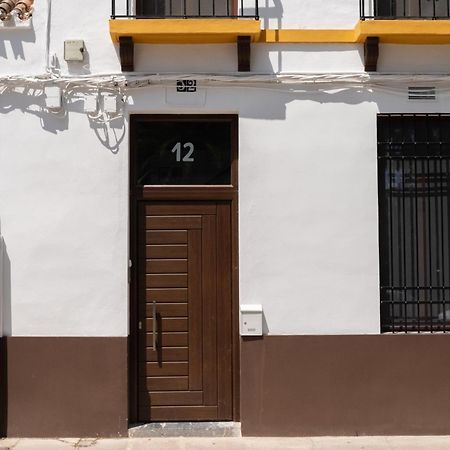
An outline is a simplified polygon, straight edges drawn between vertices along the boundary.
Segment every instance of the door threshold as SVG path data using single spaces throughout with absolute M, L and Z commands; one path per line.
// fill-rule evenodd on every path
M 143 438 L 160 437 L 241 437 L 241 426 L 240 422 L 231 422 L 155 422 L 143 424 L 138 424 L 132 425 L 129 429 L 129 437 Z

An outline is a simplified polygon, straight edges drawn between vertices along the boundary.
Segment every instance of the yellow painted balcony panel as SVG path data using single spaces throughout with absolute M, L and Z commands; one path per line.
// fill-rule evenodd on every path
M 450 44 L 450 20 L 366 20 L 364 21 L 359 21 L 353 29 L 282 29 L 276 30 L 272 29 L 262 30 L 258 42 L 265 43 L 277 43 L 281 44 L 296 43 L 314 44 L 323 43 L 362 43 L 370 36 L 378 36 L 381 43 L 400 44 Z
M 133 38 L 134 43 L 177 44 L 202 43 L 235 43 L 238 36 L 251 36 L 252 41 L 257 41 L 261 32 L 260 21 L 253 19 L 211 19 L 111 19 L 109 23 L 111 36 L 114 42 L 118 42 L 120 36 L 129 36 Z
M 380 39 L 380 43 L 405 44 L 450 44 L 450 20 L 428 20 L 424 19 L 418 20 L 370 20 L 360 21 L 355 28 L 355 36 L 356 42 L 364 42 L 368 36 L 378 36 Z

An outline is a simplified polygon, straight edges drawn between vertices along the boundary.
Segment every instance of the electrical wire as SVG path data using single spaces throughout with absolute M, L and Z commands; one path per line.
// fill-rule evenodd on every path
M 46 75 L 28 76 L 8 76 L 0 77 L 0 87 L 6 84 L 13 85 L 19 85 L 48 84 L 82 88 L 95 88 L 108 89 L 115 92 L 126 89 L 130 90 L 150 86 L 168 86 L 179 80 L 196 80 L 206 86 L 213 85 L 238 85 L 253 86 L 275 85 L 312 86 L 360 87 L 380 88 L 388 87 L 392 90 L 404 91 L 405 86 L 420 85 L 435 86 L 436 90 L 450 88 L 450 74 L 425 75 L 421 74 L 380 74 L 354 73 L 294 73 L 272 74 L 259 74 L 245 75 L 233 73 L 227 74 L 151 74 L 141 73 L 124 75 L 120 74 L 107 74 L 76 76 L 63 76 L 51 70 L 51 65 L 49 65 L 49 71 Z
M 140 73 L 123 75 L 113 73 L 109 74 L 74 76 L 63 76 L 55 71 L 48 65 L 46 74 L 34 76 L 8 76 L 0 77 L 0 91 L 2 95 L 11 92 L 38 97 L 44 96 L 44 87 L 51 85 L 61 88 L 63 109 L 70 105 L 75 97 L 94 95 L 100 100 L 105 94 L 118 97 L 118 110 L 115 114 L 105 112 L 101 101 L 98 101 L 98 110 L 94 113 L 87 113 L 90 120 L 103 124 L 123 117 L 127 99 L 134 91 L 145 88 L 173 88 L 178 80 L 196 80 L 199 87 L 206 88 L 244 88 L 259 89 L 290 93 L 306 93 L 310 95 L 324 93 L 335 93 L 352 90 L 361 90 L 367 92 L 378 91 L 392 95 L 407 96 L 409 86 L 433 86 L 437 95 L 446 96 L 450 95 L 450 74 L 427 75 L 423 74 L 409 74 L 323 73 L 243 74 L 238 73 L 220 74 L 156 74 Z M 48 112 L 57 116 L 63 116 L 64 112 L 60 110 L 56 111 L 47 108 Z

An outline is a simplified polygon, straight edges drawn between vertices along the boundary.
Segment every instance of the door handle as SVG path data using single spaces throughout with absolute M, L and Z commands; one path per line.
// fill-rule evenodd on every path
M 156 351 L 157 349 L 157 318 L 156 305 L 156 301 L 153 301 L 153 306 L 152 310 L 153 316 L 153 350 Z

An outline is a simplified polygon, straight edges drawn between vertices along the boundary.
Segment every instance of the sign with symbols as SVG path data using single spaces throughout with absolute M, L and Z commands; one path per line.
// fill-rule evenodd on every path
M 177 80 L 177 92 L 184 93 L 193 93 L 197 92 L 197 81 L 195 80 Z

